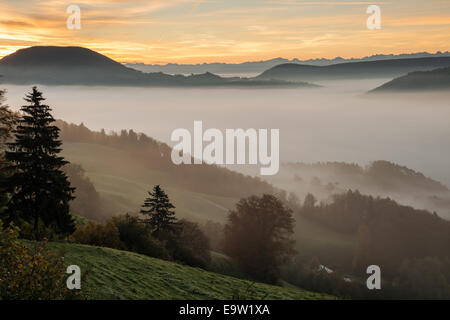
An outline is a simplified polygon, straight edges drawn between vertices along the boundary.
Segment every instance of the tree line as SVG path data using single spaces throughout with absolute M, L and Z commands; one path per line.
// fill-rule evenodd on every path
M 450 221 L 441 218 L 435 213 L 398 204 L 392 199 L 364 195 L 357 191 L 350 190 L 342 194 L 333 195 L 329 201 L 318 202 L 312 194 L 308 194 L 301 205 L 296 209 L 297 213 L 340 233 L 354 235 L 357 244 L 352 263 L 352 270 L 346 271 L 365 278 L 365 267 L 374 264 L 380 266 L 385 280 L 384 288 L 378 296 L 385 298 L 450 298 Z M 349 290 L 342 292 L 361 299 L 378 295 L 370 295 L 360 288 L 350 288 L 334 280 L 335 288 L 344 287 Z M 325 279 L 329 280 L 334 276 L 322 275 L 319 283 L 326 283 Z
M 79 142 L 100 144 L 106 146 L 126 150 L 137 161 L 146 168 L 153 169 L 162 170 L 170 172 L 171 184 L 180 188 L 192 191 L 230 197 L 247 197 L 254 194 L 261 195 L 265 193 L 270 194 L 275 194 L 279 191 L 268 183 L 256 177 L 251 177 L 214 165 L 205 164 L 193 165 L 174 165 L 171 159 L 171 149 L 167 144 L 159 142 L 142 133 L 137 133 L 132 130 L 123 130 L 119 133 L 114 132 L 106 133 L 104 129 L 98 132 L 90 130 L 82 123 L 78 125 L 69 123 L 59 120 L 55 123 L 60 129 L 62 140 L 68 142 Z
M 437 214 L 407 206 L 400 205 L 395 201 L 388 198 L 373 197 L 368 195 L 364 195 L 356 191 L 349 190 L 345 193 L 333 195 L 331 201 L 318 203 L 313 195 L 307 195 L 299 213 L 324 225 L 339 232 L 356 235 L 358 241 L 358 251 L 355 257 L 355 265 L 366 265 L 375 262 L 383 266 L 387 272 L 396 270 L 404 259 L 411 259 L 429 257 L 450 257 L 450 221 L 440 218 Z

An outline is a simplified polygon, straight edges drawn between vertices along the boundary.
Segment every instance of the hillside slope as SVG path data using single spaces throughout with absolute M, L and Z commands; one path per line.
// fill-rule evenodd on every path
M 272 79 L 290 81 L 310 81 L 325 80 L 348 79 L 361 79 L 388 78 L 397 77 L 409 72 L 418 71 L 427 71 L 438 68 L 446 67 L 450 67 L 450 57 L 439 57 L 437 58 L 421 58 L 384 60 L 347 63 L 342 63 L 326 66 L 316 66 L 297 64 L 282 64 L 274 67 L 262 73 L 255 79 Z
M 178 217 L 200 222 L 210 220 L 226 224 L 229 210 L 234 208 L 240 197 L 224 196 L 192 191 L 180 187 L 178 182 L 170 171 L 147 168 L 132 155 L 123 150 L 91 143 L 81 143 L 65 142 L 63 146 L 63 156 L 73 163 L 81 164 L 100 195 L 105 214 L 102 218 L 106 218 L 113 215 L 138 212 L 148 191 L 156 184 L 161 184 L 165 189 L 174 205 Z M 308 259 L 313 256 L 317 256 L 325 263 L 330 263 L 340 257 L 339 262 L 344 265 L 346 258 L 350 261 L 354 250 L 355 239 L 346 235 L 338 234 L 301 216 L 296 216 L 296 225 L 295 230 L 296 245 L 299 255 Z
M 75 264 L 81 268 L 82 272 L 88 271 L 87 283 L 82 285 L 88 292 L 91 299 L 184 299 L 188 300 L 207 299 L 218 299 L 223 300 L 240 298 L 256 299 L 333 299 L 332 296 L 310 292 L 294 288 L 281 287 L 258 283 L 254 284 L 248 289 L 252 282 L 205 271 L 198 268 L 194 268 L 129 252 L 112 249 L 73 244 L 51 243 L 49 247 L 55 250 L 65 249 L 65 261 L 68 265 Z
M 65 124 L 61 121 L 57 124 L 62 128 L 63 148 L 63 156 L 72 163 L 82 165 L 100 196 L 104 215 L 100 216 L 95 212 L 85 214 L 94 219 L 104 219 L 113 215 L 138 212 L 149 190 L 156 184 L 160 184 L 168 194 L 172 203 L 176 206 L 176 216 L 202 223 L 208 220 L 226 224 L 229 210 L 234 208 L 239 199 L 255 194 L 259 195 L 263 193 L 276 194 L 278 189 L 272 189 L 271 185 L 266 182 L 213 166 L 188 166 L 178 169 L 164 165 L 167 160 L 160 154 L 171 154 L 169 148 L 156 143 L 152 144 L 150 138 L 142 139 L 149 143 L 144 145 L 143 154 L 130 148 L 130 137 L 98 136 L 84 127 Z M 315 256 L 325 263 L 337 262 L 341 265 L 351 260 L 356 240 L 351 237 L 336 233 L 305 218 L 296 215 L 295 240 L 299 255 L 307 260 Z M 116 139 L 128 141 L 126 147 L 116 143 Z M 196 170 L 189 174 L 192 169 Z
M 147 168 L 130 154 L 122 150 L 97 144 L 83 143 L 71 143 L 65 142 L 63 146 L 63 156 L 72 163 L 81 164 L 86 171 L 86 174 L 93 183 L 100 195 L 106 216 L 131 212 L 138 212 L 144 200 L 148 196 L 147 192 L 156 184 L 161 184 L 176 207 L 177 216 L 200 221 L 209 219 L 225 223 L 228 212 L 239 199 L 235 198 L 190 191 L 179 187 L 175 178 L 170 171 Z
M 399 91 L 419 91 L 442 90 L 450 90 L 450 68 L 441 68 L 436 70 L 428 71 L 421 71 L 409 73 L 408 74 L 394 79 L 371 91 L 373 93 L 377 93 Z

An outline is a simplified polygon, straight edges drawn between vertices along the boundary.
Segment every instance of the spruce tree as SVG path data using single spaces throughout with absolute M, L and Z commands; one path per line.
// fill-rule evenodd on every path
M 2 187 L 7 176 L 6 167 L 9 165 L 5 158 L 4 153 L 6 150 L 6 144 L 11 137 L 11 134 L 16 122 L 17 118 L 16 114 L 11 111 L 8 106 L 3 104 L 5 91 L 0 90 L 0 214 L 4 211 L 4 207 L 8 199 L 7 193 Z
M 16 114 L 11 111 L 8 106 L 3 104 L 5 100 L 5 91 L 0 90 L 0 153 L 3 157 L 4 148 L 5 144 L 10 137 L 12 131 L 16 121 Z
M 64 158 L 59 156 L 62 143 L 59 139 L 59 129 L 52 124 L 55 120 L 51 114 L 51 107 L 41 103 L 44 99 L 41 93 L 34 86 L 31 93 L 26 96 L 25 101 L 29 103 L 21 108 L 23 115 L 14 131 L 15 141 L 8 144 L 9 149 L 6 153 L 6 159 L 13 164 L 9 167 L 12 173 L 5 183 L 11 197 L 8 203 L 7 220 L 12 221 L 19 221 L 24 220 L 33 226 L 35 240 L 40 240 L 40 233 L 39 229 L 41 224 L 58 234 L 68 235 L 74 231 L 75 225 L 69 211 L 69 202 L 74 199 L 73 195 L 74 189 L 70 187 L 70 183 L 61 168 L 68 163 Z
M 149 196 L 145 201 L 140 213 L 149 217 L 143 220 L 143 222 L 149 225 L 152 229 L 152 235 L 158 239 L 167 238 L 170 232 L 176 231 L 179 224 L 175 216 L 175 212 L 172 210 L 175 208 L 164 191 L 159 185 L 155 185 L 152 192 L 148 192 Z

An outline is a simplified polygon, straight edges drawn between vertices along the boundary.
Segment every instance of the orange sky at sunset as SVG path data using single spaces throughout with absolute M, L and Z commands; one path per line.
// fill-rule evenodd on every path
M 437 0 L 419 1 L 415 0 L 367 1 L 341 1 L 239 0 L 207 0 L 203 1 L 175 0 L 81 0 L 77 1 L 55 0 L 38 1 L 34 0 L 0 0 L 0 58 L 21 48 L 38 45 L 73 45 L 87 47 L 122 62 L 169 63 L 237 62 L 269 59 L 277 57 L 307 59 L 311 58 L 358 57 L 381 53 L 406 53 L 426 51 L 431 52 L 450 50 L 450 0 Z M 371 3 L 381 7 L 382 30 L 367 30 L 366 25 L 366 9 Z M 66 9 L 71 4 L 78 4 L 82 10 L 81 21 L 81 30 L 67 30 L 66 25 L 67 16 Z

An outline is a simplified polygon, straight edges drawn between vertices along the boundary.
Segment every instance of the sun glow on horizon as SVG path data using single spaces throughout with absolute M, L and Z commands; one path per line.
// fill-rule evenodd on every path
M 386 1 L 382 0 L 371 3 L 380 5 L 382 15 L 382 30 L 368 30 L 365 26 L 367 18 L 366 9 L 369 3 L 365 1 L 264 1 L 248 0 L 244 2 L 235 0 L 200 1 L 182 0 L 165 1 L 161 0 L 108 0 L 78 1 L 82 14 L 82 30 L 68 30 L 66 26 L 67 14 L 66 9 L 72 2 L 65 0 L 29 0 L 14 2 L 0 0 L 2 15 L 0 22 L 0 58 L 22 48 L 39 45 L 82 46 L 99 52 L 122 63 L 140 62 L 149 64 L 226 62 L 231 63 L 266 60 L 278 57 L 293 59 L 334 58 L 338 56 L 346 58 L 369 56 L 375 54 L 391 54 L 445 51 L 450 50 L 450 2 L 441 0 L 422 1 L 412 0 Z

